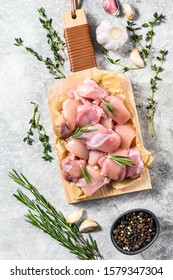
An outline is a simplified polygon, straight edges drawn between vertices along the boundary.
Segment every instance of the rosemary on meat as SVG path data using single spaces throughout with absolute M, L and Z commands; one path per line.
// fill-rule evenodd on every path
M 125 168 L 126 165 L 133 167 L 137 166 L 136 165 L 134 161 L 129 159 L 129 157 L 123 156 L 116 156 L 112 155 L 114 156 L 108 156 L 109 160 L 110 159 L 122 167 Z
M 52 19 L 48 19 L 44 8 L 40 8 L 38 11 L 40 16 L 40 21 L 43 27 L 47 32 L 47 41 L 51 48 L 54 58 L 54 60 L 48 57 L 45 58 L 37 52 L 31 48 L 26 46 L 25 47 L 24 41 L 20 38 L 15 38 L 15 42 L 14 45 L 20 47 L 22 47 L 28 52 L 34 56 L 40 61 L 43 62 L 51 74 L 55 76 L 55 79 L 58 79 L 65 78 L 65 76 L 61 69 L 64 64 L 66 58 L 65 49 L 65 44 L 59 36 L 57 32 L 53 29 L 52 24 Z
M 84 167 L 80 166 L 82 173 L 84 179 L 87 184 L 91 183 L 92 182 L 91 177 L 87 171 Z
M 46 133 L 45 129 L 40 123 L 40 114 L 38 111 L 38 104 L 37 104 L 33 102 L 30 103 L 34 105 L 34 111 L 31 119 L 29 122 L 30 125 L 26 137 L 24 137 L 23 141 L 28 143 L 31 146 L 34 141 L 33 137 L 34 133 L 34 129 L 36 129 L 39 137 L 40 142 L 42 143 L 43 149 L 43 154 L 42 158 L 46 161 L 50 161 L 51 162 L 53 158 L 49 155 L 52 151 L 51 146 L 49 142 L 49 137 Z
M 86 124 L 88 125 L 84 125 L 77 128 L 74 132 L 69 138 L 77 139 L 81 140 L 85 140 L 87 138 L 81 135 L 84 133 L 88 133 L 93 132 L 98 130 L 96 129 L 89 129 L 87 128 L 93 125 L 91 124 Z
M 101 99 L 103 104 L 107 107 L 108 111 L 112 112 L 110 113 L 115 113 L 119 111 L 117 110 L 108 102 L 104 99 L 103 98 L 99 98 Z
M 9 175 L 14 182 L 18 184 L 22 187 L 30 192 L 34 197 L 34 199 L 31 199 L 24 193 L 19 189 L 18 189 L 16 194 L 13 196 L 19 201 L 28 207 L 28 213 L 25 215 L 26 221 L 30 223 L 43 231 L 59 242 L 59 244 L 66 248 L 79 259 L 84 260 L 102 260 L 103 258 L 99 251 L 96 241 L 89 234 L 89 238 L 84 238 L 82 234 L 78 229 L 77 225 L 73 224 L 68 224 L 63 214 L 55 209 L 44 197 L 22 174 L 18 174 L 14 169 L 13 172 L 10 172 Z

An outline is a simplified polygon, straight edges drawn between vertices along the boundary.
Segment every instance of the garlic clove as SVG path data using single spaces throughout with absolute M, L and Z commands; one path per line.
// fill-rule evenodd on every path
M 93 231 L 97 229 L 98 229 L 99 226 L 97 222 L 93 220 L 89 219 L 85 220 L 81 223 L 81 224 L 79 228 L 79 231 L 85 233 Z
M 130 59 L 132 63 L 136 66 L 140 68 L 143 68 L 144 66 L 144 62 L 139 53 L 138 49 L 134 48 L 131 53 L 130 55 Z
M 117 15 L 115 16 L 119 15 L 120 11 L 119 6 L 119 4 L 117 0 L 103 0 L 102 2 L 102 6 L 105 11 L 113 15 Z
M 79 209 L 81 210 L 77 210 L 73 212 L 67 217 L 66 218 L 66 222 L 69 224 L 77 223 L 81 218 L 83 214 L 83 209 Z
M 131 4 L 123 3 L 122 5 L 124 10 L 125 10 L 126 15 L 128 20 L 132 20 L 134 18 L 135 14 L 135 10 L 133 6 Z
M 119 48 L 126 42 L 128 38 L 128 34 L 126 28 L 117 18 L 115 18 L 111 19 L 103 20 L 98 26 L 96 30 L 96 36 L 97 42 L 107 49 L 107 50 L 114 51 Z

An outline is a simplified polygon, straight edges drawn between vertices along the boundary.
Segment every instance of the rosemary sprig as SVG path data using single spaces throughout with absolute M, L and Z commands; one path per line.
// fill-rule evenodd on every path
M 102 102 L 107 108 L 111 113 L 115 113 L 119 111 L 117 110 L 108 102 L 104 99 L 103 98 L 99 98 L 103 101 Z
M 88 125 L 84 125 L 77 128 L 74 132 L 69 138 L 77 139 L 81 140 L 85 140 L 87 138 L 83 136 L 80 136 L 84 133 L 88 133 L 96 131 L 98 129 L 89 129 L 87 128 L 93 125 L 90 124 L 86 124 Z
M 80 166 L 82 173 L 84 179 L 87 184 L 91 183 L 92 182 L 91 177 L 87 171 L 84 167 Z
M 123 156 L 108 156 L 109 160 L 110 159 L 122 167 L 125 168 L 126 165 L 133 167 L 137 166 L 136 165 L 133 160 L 130 160 L 129 157 Z
M 151 135 L 154 136 L 154 118 L 156 111 L 157 102 L 154 100 L 155 94 L 157 87 L 157 82 L 161 80 L 162 80 L 159 76 L 159 72 L 160 74 L 163 70 L 163 68 L 162 66 L 166 59 L 166 54 L 167 56 L 168 52 L 167 50 L 160 50 L 159 55 L 156 59 L 159 61 L 159 64 L 157 64 L 151 65 L 151 69 L 153 70 L 154 74 L 150 81 L 150 92 L 148 100 L 148 104 L 146 107 L 146 115 L 148 119 L 150 126 Z
M 39 11 L 40 17 L 40 21 L 44 29 L 46 29 L 47 33 L 47 39 L 48 43 L 50 46 L 53 53 L 54 58 L 54 62 L 50 57 L 42 58 L 44 57 L 36 52 L 36 51 L 29 47 L 25 46 L 24 41 L 20 38 L 15 38 L 15 42 L 14 45 L 19 47 L 23 47 L 26 51 L 34 56 L 40 61 L 44 63 L 49 72 L 50 73 L 55 76 L 55 79 L 58 79 L 65 78 L 65 76 L 61 69 L 65 61 L 66 57 L 64 49 L 65 44 L 64 43 L 52 26 L 52 19 L 48 19 L 45 12 L 44 8 L 41 8 L 37 11 Z
M 26 217 L 26 221 L 30 223 L 43 231 L 59 242 L 59 244 L 66 248 L 79 259 L 84 260 L 94 260 L 103 259 L 103 258 L 99 251 L 96 241 L 89 234 L 89 238 L 84 238 L 75 224 L 67 224 L 64 215 L 56 210 L 44 197 L 22 174 L 18 174 L 14 169 L 13 172 L 10 172 L 9 175 L 13 181 L 29 191 L 34 197 L 34 199 L 30 199 L 28 196 L 18 189 L 16 194 L 14 194 L 14 197 L 29 208 L 28 213 L 24 216 Z
M 23 141 L 28 143 L 31 146 L 34 141 L 34 139 L 30 137 L 32 137 L 34 133 L 33 129 L 36 129 L 39 137 L 40 142 L 42 143 L 43 149 L 43 154 L 42 158 L 46 161 L 50 161 L 51 162 L 53 158 L 48 154 L 52 152 L 51 146 L 49 143 L 49 137 L 46 133 L 45 129 L 40 123 L 40 114 L 38 111 L 38 104 L 37 104 L 33 102 L 30 103 L 34 105 L 34 111 L 31 119 L 29 122 L 30 126 L 28 131 L 26 137 L 24 137 Z
M 121 60 L 119 59 L 113 60 L 110 55 L 108 50 L 107 50 L 104 48 L 102 48 L 102 52 L 106 58 L 110 63 L 121 67 L 123 72 L 125 73 L 126 72 L 132 70 L 138 70 L 141 68 L 134 67 L 130 67 L 123 65 L 125 64 L 120 63 Z

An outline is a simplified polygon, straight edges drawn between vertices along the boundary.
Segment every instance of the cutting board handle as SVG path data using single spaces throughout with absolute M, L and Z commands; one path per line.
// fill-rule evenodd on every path
M 65 12 L 62 14 L 63 18 L 64 30 L 64 35 L 66 43 L 70 64 L 70 68 L 71 72 L 77 72 L 79 71 L 96 67 L 96 62 L 94 52 L 90 35 L 89 28 L 85 12 L 83 9 L 79 9 L 75 11 L 76 15 L 75 19 L 74 17 L 73 19 L 72 14 L 71 12 Z

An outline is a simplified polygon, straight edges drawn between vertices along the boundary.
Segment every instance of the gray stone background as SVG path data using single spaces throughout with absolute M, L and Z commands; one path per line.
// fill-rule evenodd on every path
M 146 148 L 152 151 L 155 160 L 150 171 L 153 188 L 152 190 L 87 202 L 76 205 L 67 205 L 64 197 L 57 159 L 53 150 L 54 159 L 53 163 L 45 162 L 41 159 L 42 149 L 38 141 L 31 147 L 22 141 L 28 127 L 28 122 L 31 116 L 33 108 L 30 102 L 35 100 L 39 105 L 39 109 L 41 113 L 41 120 L 53 144 L 53 139 L 47 105 L 46 95 L 50 86 L 56 82 L 44 65 L 28 54 L 24 50 L 13 45 L 15 36 L 23 38 L 26 44 L 46 56 L 51 56 L 51 52 L 47 44 L 45 33 L 39 22 L 37 9 L 43 6 L 46 10 L 48 16 L 53 18 L 53 24 L 62 37 L 63 31 L 61 13 L 64 9 L 70 9 L 70 1 L 60 0 L 55 1 L 47 0 L 9 0 L 1 1 L 0 18 L 0 90 L 1 94 L 0 103 L 0 174 L 1 178 L 0 207 L 0 259 L 74 259 L 76 258 L 47 235 L 25 222 L 23 216 L 27 210 L 24 206 L 17 202 L 12 196 L 17 187 L 8 176 L 8 172 L 14 168 L 25 175 L 44 195 L 55 207 L 66 215 L 72 211 L 81 207 L 85 209 L 89 218 L 95 218 L 103 229 L 92 234 L 98 243 L 99 249 L 104 255 L 105 259 L 173 259 L 172 237 L 173 229 L 173 214 L 172 184 L 173 176 L 172 163 L 173 153 L 172 144 L 173 130 L 172 126 L 173 110 L 172 88 L 173 36 L 173 1 L 169 0 L 149 0 L 123 1 L 133 3 L 138 13 L 137 23 L 141 24 L 151 19 L 154 12 L 164 13 L 167 19 L 165 23 L 155 28 L 157 35 L 154 39 L 155 52 L 161 48 L 168 49 L 169 54 L 164 65 L 165 70 L 162 74 L 163 81 L 159 85 L 156 96 L 158 106 L 155 121 L 156 134 L 153 140 L 149 135 L 147 121 L 145 117 L 145 106 L 149 91 L 149 81 L 152 73 L 147 69 L 127 73 L 132 83 L 136 104 L 141 106 L 138 110 L 143 137 Z M 148 208 L 156 214 L 161 224 L 161 232 L 159 238 L 155 244 L 141 254 L 129 257 L 118 252 L 113 246 L 109 237 L 110 226 L 115 218 L 123 212 L 136 207 Z M 97 64 L 100 69 L 119 70 L 105 60 L 95 40 L 95 29 L 100 20 L 112 17 L 103 11 L 100 0 L 91 1 L 83 0 L 83 6 L 87 13 L 95 49 Z M 127 58 L 132 45 L 128 44 L 116 53 L 116 57 L 122 58 L 125 63 L 129 63 Z M 67 61 L 64 73 L 69 74 L 69 66 Z

